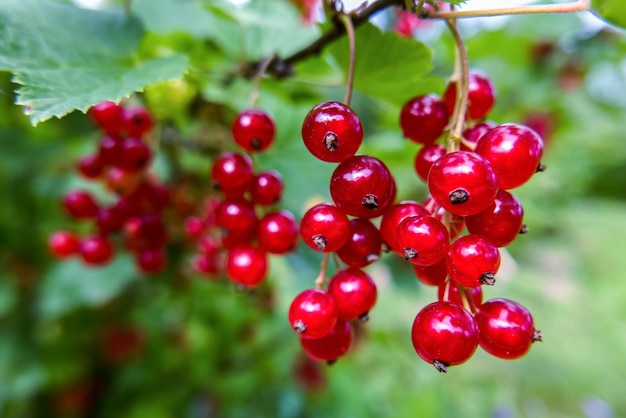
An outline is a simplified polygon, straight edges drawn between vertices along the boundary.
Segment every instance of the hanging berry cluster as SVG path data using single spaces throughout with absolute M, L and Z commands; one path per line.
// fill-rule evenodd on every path
M 168 241 L 168 235 L 162 218 L 163 212 L 169 201 L 169 192 L 167 188 L 147 172 L 152 159 L 152 151 L 145 138 L 153 126 L 152 116 L 145 108 L 123 106 L 110 102 L 102 102 L 91 109 L 90 116 L 102 132 L 97 150 L 93 154 L 84 156 L 77 162 L 77 170 L 85 179 L 103 184 L 114 197 L 115 201 L 108 205 L 98 203 L 91 193 L 85 190 L 72 190 L 63 197 L 62 203 L 67 213 L 76 220 L 89 220 L 94 223 L 93 234 L 82 238 L 72 231 L 59 231 L 52 234 L 48 242 L 51 252 L 59 259 L 79 254 L 83 261 L 90 265 L 102 265 L 111 261 L 115 253 L 112 236 L 121 234 L 125 247 L 134 254 L 137 266 L 144 273 L 156 273 L 165 267 L 166 259 L 164 248 Z

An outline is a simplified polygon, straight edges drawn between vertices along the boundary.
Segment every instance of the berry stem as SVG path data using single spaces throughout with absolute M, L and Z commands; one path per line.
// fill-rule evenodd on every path
M 448 302 L 449 300 L 449 295 L 451 283 L 451 280 L 448 278 L 445 283 L 445 287 L 443 295 L 443 300 L 444 302 Z
M 266 57 L 259 63 L 258 68 L 253 78 L 253 88 L 250 97 L 248 107 L 250 108 L 254 108 L 259 97 L 260 91 L 260 83 L 267 70 L 272 62 L 276 59 L 276 54 L 269 55 L 271 56 Z
M 330 256 L 329 252 L 325 253 L 325 254 L 320 266 L 320 271 L 316 279 L 315 280 L 315 288 L 322 291 L 324 283 L 326 279 L 326 271 L 328 264 Z
M 457 93 L 455 107 L 451 120 L 451 127 L 447 145 L 447 152 L 459 151 L 468 103 L 469 75 L 469 65 L 467 53 L 464 43 L 459 33 L 454 20 L 447 19 L 446 23 L 452 34 L 456 45 L 455 62 L 455 73 L 452 78 L 458 78 L 456 85 Z
M 356 55 L 355 34 L 354 29 L 354 25 L 350 16 L 342 13 L 338 16 L 344 26 L 346 31 L 349 43 L 349 65 L 347 81 L 346 92 L 344 98 L 344 104 L 349 107 L 351 99 L 353 89 Z
M 458 286 L 459 289 L 463 300 L 464 300 L 464 305 L 466 302 L 469 306 L 469 311 L 473 314 L 477 313 L 477 308 L 471 295 L 471 290 L 464 286 Z
M 431 19 L 450 19 L 480 17 L 487 17 L 507 15 L 534 14 L 557 13 L 572 13 L 590 10 L 590 4 L 589 0 L 579 0 L 574 2 L 562 4 L 529 5 L 525 6 L 496 8 L 491 9 L 469 10 L 433 11 L 424 9 L 420 17 Z

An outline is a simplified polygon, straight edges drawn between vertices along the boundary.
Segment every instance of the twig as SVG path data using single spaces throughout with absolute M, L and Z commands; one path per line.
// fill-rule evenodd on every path
M 472 10 L 432 11 L 434 10 L 423 9 L 422 18 L 435 19 L 451 19 L 477 17 L 484 17 L 508 15 L 533 14 L 558 13 L 571 13 L 585 11 L 590 9 L 590 4 L 589 0 L 579 0 L 574 2 L 561 4 L 530 5 L 526 6 L 510 7 L 488 9 Z

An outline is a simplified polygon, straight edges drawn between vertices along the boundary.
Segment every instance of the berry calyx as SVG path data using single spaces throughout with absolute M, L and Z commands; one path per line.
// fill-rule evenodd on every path
M 331 162 L 341 162 L 353 156 L 361 145 L 363 137 L 363 129 L 359 119 L 352 109 L 340 102 L 328 101 L 316 105 L 305 117 L 302 127 L 302 137 L 305 145 L 309 152 L 322 161 Z

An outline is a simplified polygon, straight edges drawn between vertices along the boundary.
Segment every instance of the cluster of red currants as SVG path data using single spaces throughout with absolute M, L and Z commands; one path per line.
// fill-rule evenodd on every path
M 264 282 L 268 273 L 268 254 L 286 254 L 294 249 L 298 238 L 298 228 L 296 218 L 291 212 L 276 208 L 282 197 L 284 186 L 280 172 L 271 170 L 255 173 L 252 159 L 247 154 L 238 152 L 224 152 L 214 160 L 211 169 L 211 177 L 214 186 L 224 197 L 212 200 L 204 216 L 188 218 L 185 223 L 186 234 L 197 239 L 199 252 L 193 260 L 195 270 L 202 273 L 215 274 L 223 272 L 235 283 L 243 288 L 255 287 Z M 275 137 L 275 125 L 273 120 L 266 112 L 256 109 L 249 109 L 239 113 L 232 125 L 232 134 L 236 144 L 249 153 L 264 152 L 273 144 Z M 258 210 L 263 210 L 263 215 L 259 217 Z
M 494 356 L 510 359 L 520 357 L 528 351 L 532 342 L 541 339 L 541 334 L 534 329 L 532 315 L 521 305 L 508 299 L 493 299 L 482 303 L 482 285 L 493 285 L 500 265 L 499 247 L 504 247 L 527 229 L 522 223 L 523 209 L 518 199 L 508 191 L 525 183 L 536 172 L 545 169 L 540 163 L 544 141 L 531 128 L 517 124 L 498 125 L 483 121 L 494 104 L 494 90 L 489 79 L 478 72 L 470 72 L 468 86 L 469 104 L 462 138 L 447 138 L 448 147 L 437 142 L 447 130 L 456 105 L 457 87 L 453 81 L 449 84 L 443 100 L 433 94 L 416 97 L 407 102 L 401 111 L 400 124 L 405 138 L 423 145 L 415 159 L 415 169 L 419 178 L 427 183 L 430 194 L 423 204 L 413 200 L 394 203 L 397 185 L 385 164 L 373 156 L 355 155 L 363 139 L 362 127 L 358 117 L 348 106 L 335 102 L 324 102 L 313 108 L 305 118 L 302 129 L 304 144 L 312 154 L 323 161 L 340 163 L 331 176 L 330 193 L 334 203 L 319 204 L 309 209 L 302 218 L 300 231 L 303 241 L 314 250 L 325 253 L 334 252 L 348 266 L 326 282 L 323 267 L 314 289 L 308 289 L 298 294 L 290 306 L 289 319 L 292 327 L 299 336 L 305 352 L 314 359 L 332 361 L 346 353 L 351 341 L 350 321 L 365 317 L 377 300 L 376 286 L 369 275 L 360 269 L 380 258 L 381 249 L 394 251 L 413 264 L 418 279 L 424 284 L 439 286 L 439 300 L 423 308 L 414 319 L 412 341 L 419 356 L 444 373 L 449 366 L 463 363 L 471 357 L 479 345 Z M 381 217 L 377 227 L 370 219 Z
M 96 152 L 81 158 L 77 164 L 77 170 L 85 179 L 102 182 L 116 199 L 109 205 L 99 204 L 90 192 L 83 190 L 74 190 L 67 193 L 61 201 L 66 211 L 73 219 L 94 221 L 95 230 L 92 235 L 84 237 L 69 231 L 59 231 L 52 234 L 48 240 L 49 247 L 54 256 L 61 258 L 78 255 L 89 265 L 102 265 L 108 263 L 115 254 L 112 236 L 121 232 L 125 248 L 134 253 L 137 266 L 144 273 L 155 273 L 163 269 L 166 263 L 165 247 L 169 238 L 161 216 L 170 199 L 168 189 L 146 171 L 152 159 L 152 150 L 144 138 L 153 127 L 153 118 L 144 107 L 128 107 L 109 102 L 101 102 L 90 110 L 89 115 L 103 133 Z

